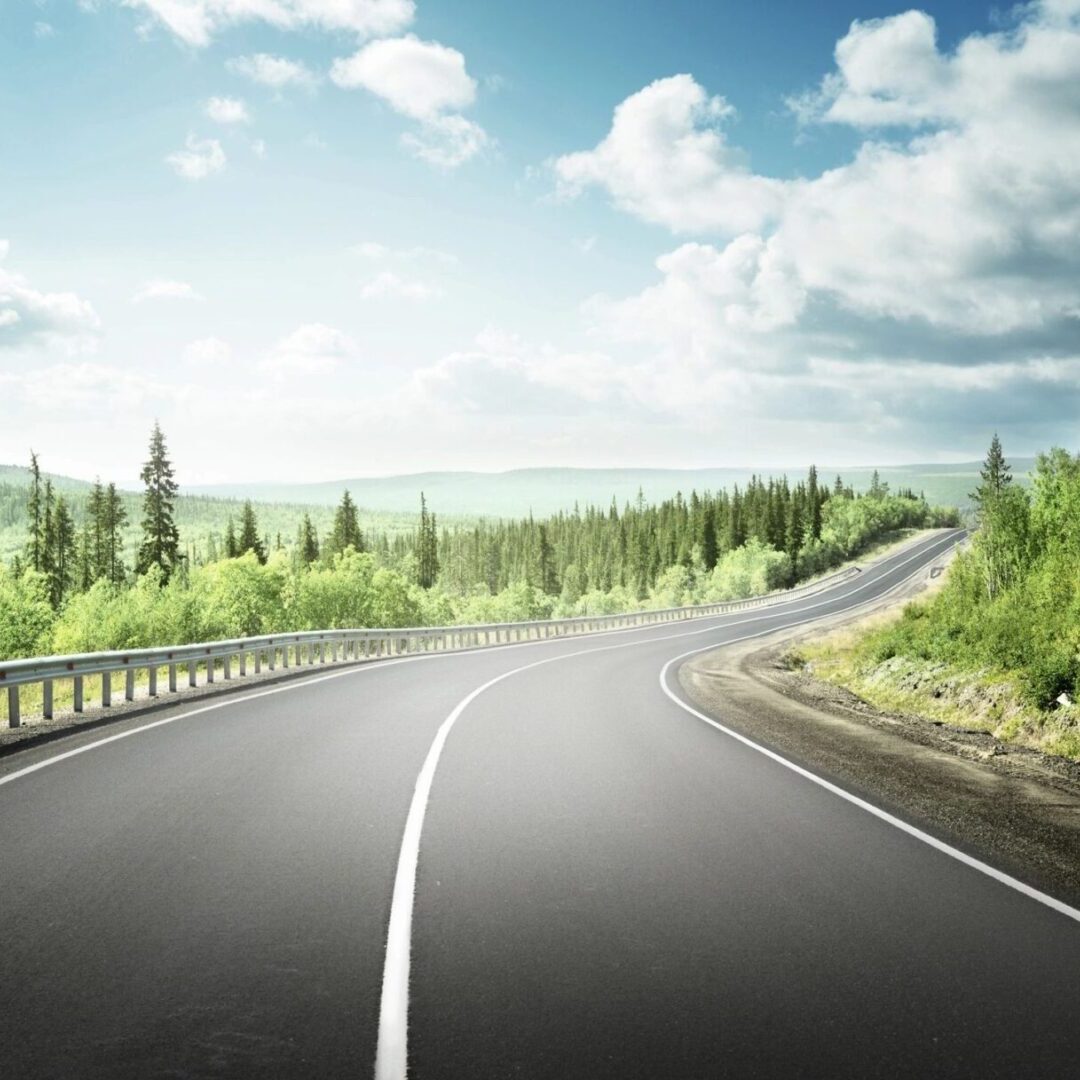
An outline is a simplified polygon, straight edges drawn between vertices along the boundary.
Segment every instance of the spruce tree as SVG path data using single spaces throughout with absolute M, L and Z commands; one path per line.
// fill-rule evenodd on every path
M 27 547 L 27 560 L 31 568 L 36 571 L 42 571 L 42 549 L 43 497 L 42 480 L 37 455 L 31 449 L 31 482 L 28 495 L 27 508 L 29 531 L 29 539 Z
M 140 475 L 145 486 L 142 528 L 143 540 L 138 552 L 136 567 L 139 574 L 145 574 L 154 564 L 160 567 L 163 583 L 167 582 L 176 569 L 179 561 L 179 535 L 173 516 L 178 486 L 174 478 L 173 466 L 167 455 L 167 447 L 159 424 L 155 422 L 150 441 L 149 457 Z
M 362 532 L 359 525 L 357 508 L 347 488 L 336 510 L 331 533 L 326 544 L 329 554 L 340 554 L 350 547 L 358 551 L 365 550 Z
M 101 505 L 101 521 L 97 531 L 101 538 L 103 563 L 102 575 L 114 585 L 122 586 L 125 582 L 126 572 L 123 557 L 123 544 L 122 531 L 128 520 L 128 515 L 115 483 L 110 482 L 104 492 Z
M 224 540 L 225 554 L 226 558 L 232 559 L 237 557 L 240 553 L 233 518 L 229 516 Z
M 421 491 L 421 516 L 417 542 L 417 580 L 421 587 L 427 589 L 431 588 L 437 579 L 439 570 L 438 543 L 435 515 L 428 512 L 425 496 Z
M 318 560 L 320 552 L 320 547 L 317 532 L 311 521 L 309 514 L 305 512 L 298 536 L 298 546 L 301 560 L 304 565 L 309 566 Z
M 50 598 L 55 609 L 60 607 L 72 584 L 75 570 L 76 536 L 74 522 L 65 500 L 62 495 L 57 500 L 52 513 L 52 549 L 50 561 L 49 584 Z
M 254 553 L 260 564 L 265 564 L 267 560 L 267 552 L 259 536 L 257 517 L 250 501 L 245 501 L 242 511 L 239 537 L 233 542 L 239 554 L 243 555 L 250 551 Z

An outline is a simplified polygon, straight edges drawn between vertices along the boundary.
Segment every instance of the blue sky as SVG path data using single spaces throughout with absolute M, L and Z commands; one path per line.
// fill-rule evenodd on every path
M 159 417 L 189 482 L 382 474 L 434 468 L 505 468 L 526 465 L 794 466 L 977 457 L 996 428 L 1014 454 L 1073 439 L 1080 372 L 1080 151 L 1080 3 L 1052 0 L 1002 12 L 977 3 L 931 4 L 917 11 L 875 3 L 489 3 L 383 0 L 5 0 L 0 26 L 0 460 L 23 461 L 31 444 L 53 470 L 126 479 L 135 472 L 152 418 Z

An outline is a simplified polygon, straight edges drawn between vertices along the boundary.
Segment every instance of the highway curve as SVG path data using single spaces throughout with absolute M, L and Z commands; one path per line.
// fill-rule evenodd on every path
M 366 1077 L 417 1077 L 1062 1077 L 1079 1075 L 1080 913 L 1019 883 L 793 768 L 679 703 L 679 656 L 834 613 L 881 595 L 942 553 L 960 534 L 940 532 L 825 593 L 779 606 L 699 621 L 483 650 L 375 662 L 153 715 L 13 755 L 0 764 L 0 1076 L 13 1078 Z

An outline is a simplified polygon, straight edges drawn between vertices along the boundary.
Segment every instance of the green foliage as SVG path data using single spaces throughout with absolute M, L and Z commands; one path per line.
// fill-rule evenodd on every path
M 149 457 L 140 475 L 145 486 L 142 527 L 143 539 L 138 552 L 137 571 L 144 576 L 155 565 L 161 569 L 163 582 L 167 582 L 176 569 L 180 557 L 179 546 L 179 533 L 174 520 L 175 501 L 178 491 L 172 464 L 168 457 L 164 437 L 159 425 L 156 421 L 150 439 Z
M 910 606 L 901 622 L 869 635 L 860 646 L 864 662 L 873 663 L 896 656 L 942 661 L 967 669 L 1017 674 L 1029 703 L 1047 709 L 1063 691 L 1075 698 L 1080 690 L 1080 459 L 1058 448 L 1038 458 L 1031 495 L 1010 482 L 1009 471 L 995 435 L 976 496 L 980 526 L 968 551 L 957 557 L 945 587 L 931 603 Z
M 50 652 L 54 612 L 50 603 L 48 581 L 44 575 L 32 569 L 27 569 L 17 576 L 0 565 L 0 658 L 20 657 L 46 654 Z

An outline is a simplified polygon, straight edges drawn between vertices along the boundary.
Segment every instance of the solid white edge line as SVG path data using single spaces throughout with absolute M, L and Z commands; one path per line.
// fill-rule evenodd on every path
M 273 694 L 300 689 L 328 680 L 367 672 L 378 671 L 401 664 L 445 659 L 461 655 L 475 655 L 575 640 L 569 637 L 555 637 L 473 649 L 437 652 L 373 661 L 369 664 L 361 662 L 338 671 L 316 676 L 300 675 L 287 684 L 243 695 L 226 695 L 221 700 L 101 738 L 4 775 L 0 775 L 0 786 L 45 768 L 123 739 L 201 714 L 243 703 Z M 581 636 L 586 640 L 656 629 L 666 624 L 653 624 L 648 626 L 626 627 L 590 633 Z M 718 628 L 715 619 L 726 619 L 727 615 L 707 616 L 708 625 L 682 635 L 670 635 L 648 640 L 665 640 L 671 636 L 688 636 Z M 897 566 L 902 566 L 923 554 L 936 545 L 936 541 L 928 540 L 911 546 L 919 549 L 917 553 Z M 894 555 L 888 557 L 875 567 L 875 571 L 885 567 L 891 560 L 911 549 L 903 549 Z M 763 608 L 757 618 L 772 617 L 782 613 Z M 724 626 L 739 625 L 754 618 L 718 625 Z M 183 708 L 184 703 L 178 699 L 175 706 Z M 76 735 L 79 729 L 72 728 L 69 734 Z M 116 719 L 122 723 L 122 715 Z
M 409 985 L 411 964 L 411 937 L 416 884 L 423 824 L 437 767 L 450 731 L 465 709 L 489 688 L 515 675 L 540 666 L 592 653 L 623 649 L 725 629 L 770 616 L 759 616 L 678 633 L 576 651 L 542 659 L 508 670 L 477 687 L 458 703 L 438 729 L 420 770 L 408 811 L 393 886 L 380 1004 L 374 1080 L 403 1080 L 407 1077 Z M 908 558 L 839 597 L 787 613 L 798 614 L 835 603 L 871 587 L 887 575 L 917 559 L 926 559 L 939 544 L 944 548 L 959 543 L 959 536 L 951 534 L 922 546 Z M 815 617 L 689 651 L 674 660 L 815 621 Z M 874 598 L 874 602 L 892 593 L 923 571 L 923 566 Z M 661 685 L 665 692 L 664 677 L 673 659 L 661 671 Z M 773 757 L 773 753 L 751 743 L 756 748 Z M 690 708 L 674 698 L 684 708 Z
M 669 660 L 660 673 L 660 686 L 666 696 L 686 712 L 746 746 L 760 753 L 793 772 L 954 859 L 1075 921 L 1080 922 L 1079 910 L 963 852 L 789 760 L 780 754 L 756 742 L 701 712 L 680 698 L 669 686 L 667 677 L 672 665 L 689 657 L 709 650 L 768 635 L 777 631 L 771 630 L 762 633 L 749 635 L 723 643 L 719 646 L 707 646 L 689 651 Z

